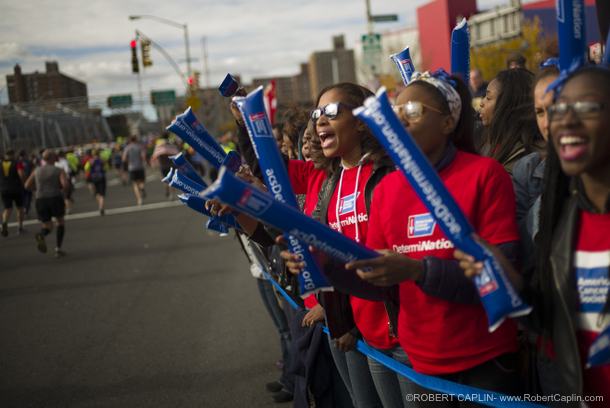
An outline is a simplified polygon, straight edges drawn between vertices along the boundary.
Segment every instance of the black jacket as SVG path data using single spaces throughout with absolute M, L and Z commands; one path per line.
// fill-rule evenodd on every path
M 370 212 L 374 189 L 385 176 L 396 170 L 396 166 L 388 156 L 374 163 L 373 169 L 365 185 L 364 195 L 367 214 Z M 326 178 L 322 185 L 321 190 L 318 196 L 318 202 L 316 208 L 312 213 L 312 218 L 316 219 L 328 225 L 328 208 L 332 197 L 340 180 L 340 173 L 335 173 Z M 397 327 L 399 306 L 397 292 L 392 292 L 394 296 L 384 302 L 389 319 L 391 335 L 397 336 Z M 321 302 L 326 308 L 326 304 L 332 301 L 337 302 L 335 298 L 342 296 L 346 298 L 349 304 L 349 296 L 341 292 L 323 293 Z M 334 329 L 331 319 L 328 319 L 329 330 L 333 333 Z M 333 268 L 335 263 L 332 261 L 330 268 Z M 350 331 L 353 335 L 356 333 Z
M 577 307 L 577 296 L 575 282 L 574 251 L 575 240 L 579 209 L 589 212 L 596 212 L 593 206 L 586 197 L 579 179 L 575 178 L 571 181 L 570 191 L 574 192 L 566 202 L 563 207 L 562 213 L 554 231 L 550 260 L 553 274 L 552 299 L 552 313 L 544 313 L 544 296 L 549 296 L 539 292 L 527 283 L 521 293 L 523 300 L 533 306 L 532 313 L 517 320 L 529 329 L 541 335 L 549 322 L 545 322 L 544 316 L 552 316 L 552 341 L 557 357 L 558 377 L 563 395 L 583 395 L 583 384 L 582 367 L 576 335 L 576 327 L 573 317 Z M 579 406 L 579 402 L 574 402 L 569 406 Z

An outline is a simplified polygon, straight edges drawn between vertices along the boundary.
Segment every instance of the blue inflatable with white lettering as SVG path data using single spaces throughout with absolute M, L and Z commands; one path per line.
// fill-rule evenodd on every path
M 562 71 L 567 70 L 575 58 L 582 57 L 586 60 L 587 54 L 586 29 L 585 22 L 585 9 L 584 0 L 556 0 L 556 8 L 558 28 L 559 53 L 560 67 Z
M 305 244 L 310 245 L 345 263 L 352 262 L 359 259 L 368 259 L 380 256 L 380 254 L 360 244 L 303 213 L 294 207 L 277 201 L 269 194 L 250 185 L 221 167 L 217 180 L 208 187 L 202 194 L 208 197 L 217 199 L 248 214 L 253 217 L 286 233 Z
M 205 208 L 205 204 L 208 199 L 188 194 L 182 194 L 178 197 L 185 205 L 194 210 L 210 217 L 210 219 L 206 224 L 206 228 L 220 232 L 222 234 L 228 233 L 227 227 L 231 227 L 239 231 L 243 232 L 240 225 L 236 221 L 230 214 L 226 214 L 220 217 L 212 217 L 209 211 Z
M 610 364 L 610 326 L 609 326 L 599 334 L 589 349 L 588 356 L 588 360 L 585 366 L 585 369 L 597 366 L 605 365 Z
M 403 81 L 405 85 L 408 85 L 411 79 L 411 76 L 415 70 L 414 65 L 411 59 L 409 45 L 404 50 L 399 53 L 390 56 L 396 65 L 401 75 Z
M 198 184 L 202 186 L 204 189 L 207 188 L 207 183 L 203 180 L 199 174 L 192 166 L 184 156 L 182 152 L 177 155 L 169 157 L 176 166 L 180 172 L 184 174 L 188 178 Z
M 451 50 L 451 73 L 460 75 L 460 76 L 469 87 L 470 85 L 469 79 L 470 77 L 470 45 L 468 24 L 465 18 L 454 28 L 452 33 Z
M 171 169 L 167 176 L 162 181 L 172 187 L 177 188 L 185 193 L 196 196 L 200 196 L 201 200 L 207 201 L 206 197 L 201 195 L 208 186 L 202 186 L 185 176 L 175 169 Z M 228 232 L 225 225 L 232 227 L 241 231 L 243 231 L 241 227 L 232 214 L 226 214 L 220 217 L 213 217 L 210 212 L 204 207 L 198 207 L 193 209 L 210 217 L 206 224 L 206 228 L 218 231 L 222 233 Z
M 284 203 L 298 210 L 299 208 L 291 183 L 273 133 L 272 128 L 265 109 L 263 99 L 263 87 L 261 86 L 247 96 L 234 98 L 234 102 L 241 112 L 269 191 L 277 201 Z M 300 255 L 305 267 L 299 276 L 300 280 L 301 297 L 306 297 L 320 290 L 325 291 L 333 290 L 322 274 L 316 258 L 311 253 L 308 248 L 301 245 L 292 237 L 286 234 L 285 236 L 291 252 Z M 310 276 L 309 280 L 303 279 L 304 276 Z
M 239 85 L 233 76 L 229 73 L 225 78 L 218 89 L 222 96 L 226 97 L 230 97 L 234 95 L 237 91 L 239 89 Z
M 414 190 L 436 220 L 443 232 L 454 244 L 458 248 L 484 263 L 483 273 L 474 279 L 489 319 L 489 332 L 493 331 L 508 317 L 515 317 L 525 315 L 531 311 L 531 307 L 524 303 L 512 285 L 498 261 L 489 250 L 477 243 L 470 235 L 475 231 L 468 220 L 442 182 L 434 169 L 393 111 L 384 87 L 375 96 L 366 99 L 364 107 L 356 108 L 351 112 L 366 123 L 401 171 Z
M 610 64 L 610 53 L 609 49 L 610 41 L 610 29 L 607 37 L 604 48 L 604 52 L 602 62 L 604 65 Z
M 226 155 L 224 151 L 220 146 L 198 120 L 190 107 L 181 115 L 177 116 L 167 129 L 176 134 L 210 163 L 217 168 L 221 165 Z

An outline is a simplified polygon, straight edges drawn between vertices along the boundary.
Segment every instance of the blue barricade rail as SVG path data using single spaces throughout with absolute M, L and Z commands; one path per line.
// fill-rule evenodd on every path
M 404 365 L 370 347 L 360 340 L 357 340 L 356 350 L 382 364 L 399 374 L 419 385 L 427 389 L 450 395 L 463 401 L 470 401 L 491 407 L 506 408 L 539 408 L 543 406 L 525 401 L 515 401 L 516 397 L 509 396 L 486 390 L 476 388 L 455 383 L 445 380 L 416 372 L 411 368 Z M 297 310 L 298 306 L 273 278 L 272 278 L 261 268 L 264 274 L 293 307 Z M 328 328 L 324 327 L 323 331 L 329 335 Z

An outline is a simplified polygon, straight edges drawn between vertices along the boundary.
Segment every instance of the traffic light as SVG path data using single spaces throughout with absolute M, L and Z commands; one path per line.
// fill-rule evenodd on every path
M 132 55 L 132 73 L 139 73 L 139 63 L 137 55 L 137 41 L 132 39 L 131 43 Z
M 156 105 L 156 94 L 151 92 L 151 101 L 152 105 Z
M 151 42 L 148 40 L 141 40 L 140 45 L 141 45 L 142 59 L 142 63 L 143 67 L 147 67 L 152 66 L 152 61 L 150 57 L 150 50 Z
M 200 74 L 202 74 L 198 71 L 193 71 L 193 80 L 192 85 L 195 90 L 201 89 L 200 88 Z

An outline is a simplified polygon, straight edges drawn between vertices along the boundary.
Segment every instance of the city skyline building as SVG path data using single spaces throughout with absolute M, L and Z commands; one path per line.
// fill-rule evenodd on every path
M 354 50 L 345 48 L 344 35 L 333 37 L 333 50 L 329 51 L 318 51 L 311 54 L 309 62 L 309 87 L 311 100 L 314 101 L 319 93 L 324 87 L 335 83 L 344 82 L 351 82 L 356 83 L 356 75 Z
M 75 98 L 75 102 L 82 103 L 88 96 L 86 83 L 60 72 L 56 61 L 47 61 L 45 64 L 46 72 L 23 73 L 19 64 L 15 65 L 13 75 L 6 75 L 9 103 L 19 103 L 34 102 L 46 100 L 66 99 Z

